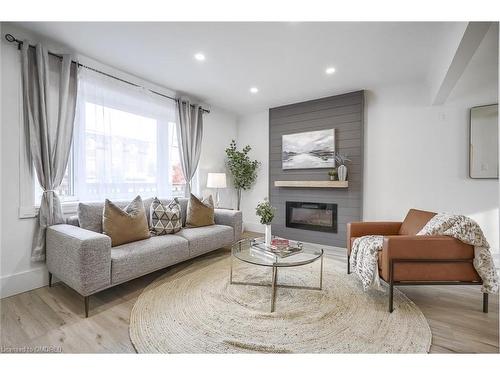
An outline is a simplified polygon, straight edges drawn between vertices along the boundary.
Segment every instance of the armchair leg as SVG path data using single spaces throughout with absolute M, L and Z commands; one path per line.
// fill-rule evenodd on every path
M 91 296 L 85 296 L 84 298 L 85 314 L 85 318 L 88 318 L 89 306 L 89 297 Z
M 52 273 L 49 272 L 48 274 L 49 280 L 49 287 L 52 287 Z
M 483 293 L 483 313 L 488 313 L 488 297 L 489 297 L 488 293 Z
M 347 274 L 350 274 L 350 255 L 347 255 Z
M 389 277 L 389 313 L 392 313 L 394 309 L 393 306 L 394 282 L 393 278 L 394 272 L 394 268 L 393 270 L 394 264 L 392 259 L 390 260 Z
M 393 306 L 393 284 L 391 281 L 389 289 L 389 312 L 392 313 L 394 309 Z

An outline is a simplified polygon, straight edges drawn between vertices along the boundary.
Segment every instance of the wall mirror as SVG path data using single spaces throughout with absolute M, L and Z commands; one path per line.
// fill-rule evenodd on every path
M 470 134 L 469 157 L 469 177 L 479 179 L 498 179 L 499 175 L 499 138 L 498 115 L 498 104 L 474 107 L 470 111 Z

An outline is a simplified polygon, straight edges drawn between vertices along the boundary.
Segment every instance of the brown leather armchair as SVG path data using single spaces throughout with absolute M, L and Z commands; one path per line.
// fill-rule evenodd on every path
M 394 285 L 481 285 L 482 281 L 473 265 L 474 247 L 448 236 L 420 236 L 416 235 L 436 213 L 432 212 L 411 209 L 403 222 L 352 222 L 347 224 L 347 273 L 350 273 L 350 255 L 353 242 L 356 238 L 367 235 L 384 235 L 383 247 L 378 256 L 379 276 L 389 284 L 389 311 L 393 312 L 393 291 Z M 488 294 L 483 292 L 483 312 L 488 313 Z

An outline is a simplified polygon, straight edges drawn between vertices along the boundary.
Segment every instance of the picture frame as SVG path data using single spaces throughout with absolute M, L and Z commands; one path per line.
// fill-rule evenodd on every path
M 282 170 L 303 169 L 326 169 L 335 167 L 335 128 L 288 134 L 282 135 Z

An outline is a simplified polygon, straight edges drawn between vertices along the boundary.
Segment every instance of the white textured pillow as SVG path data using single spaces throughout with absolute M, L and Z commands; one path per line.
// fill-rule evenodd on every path
M 167 204 L 163 204 L 156 196 L 150 206 L 150 230 L 153 235 L 162 235 L 176 233 L 182 229 L 181 206 L 177 198 L 176 198 Z

